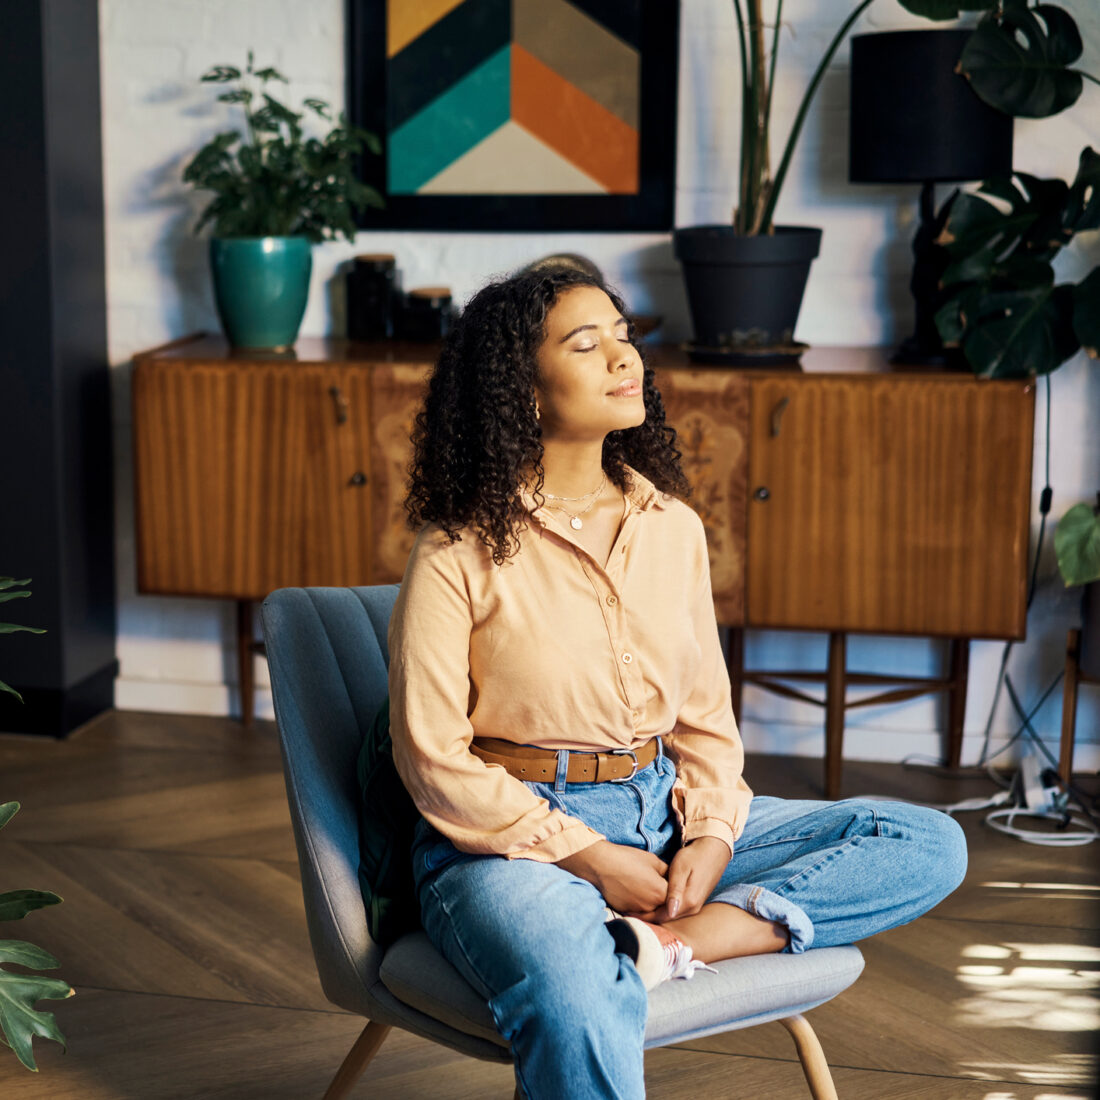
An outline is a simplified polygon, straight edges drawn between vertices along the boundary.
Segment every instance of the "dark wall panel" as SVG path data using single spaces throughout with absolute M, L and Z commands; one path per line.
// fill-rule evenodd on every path
M 33 577 L 33 598 L 0 605 L 0 619 L 47 627 L 47 635 L 0 635 L 0 678 L 26 691 L 27 706 L 0 696 L 0 729 L 61 734 L 110 700 L 115 662 L 115 611 L 109 377 L 107 353 L 97 4 L 84 0 L 25 0 L 0 6 L 0 184 L 0 471 L 0 574 Z

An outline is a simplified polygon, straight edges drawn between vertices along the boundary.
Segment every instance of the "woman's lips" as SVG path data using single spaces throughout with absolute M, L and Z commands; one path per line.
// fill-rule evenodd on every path
M 615 390 L 611 392 L 611 396 L 620 397 L 631 397 L 641 395 L 642 389 L 640 382 L 635 379 L 628 379 L 621 383 Z

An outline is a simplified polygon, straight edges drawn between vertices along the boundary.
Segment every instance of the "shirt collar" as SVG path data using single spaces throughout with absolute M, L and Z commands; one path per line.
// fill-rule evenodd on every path
M 628 485 L 625 494 L 632 507 L 644 512 L 654 508 L 661 510 L 665 509 L 673 498 L 668 494 L 662 492 L 646 477 L 628 465 L 624 467 L 628 475 Z M 521 498 L 529 512 L 535 513 L 538 509 L 532 494 L 525 489 L 521 491 Z

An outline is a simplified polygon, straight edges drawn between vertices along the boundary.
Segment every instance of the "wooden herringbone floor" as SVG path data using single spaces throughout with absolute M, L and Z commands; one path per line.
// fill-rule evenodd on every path
M 78 996 L 54 1006 L 70 1049 L 37 1040 L 38 1076 L 26 1072 L 0 1047 L 0 1096 L 7 1100 L 139 1100 L 319 1097 L 363 1023 L 325 1003 L 310 956 L 273 725 L 262 723 L 249 732 L 230 720 L 122 713 L 105 716 L 63 743 L 0 735 L 0 801 L 20 800 L 24 808 L 0 836 L 0 889 L 35 887 L 57 891 L 65 903 L 2 929 L 6 937 L 29 939 L 55 953 Z M 811 1014 L 843 1100 L 1081 1100 L 1092 1095 L 1100 907 L 1099 845 L 1059 850 L 1029 846 L 989 831 L 973 813 L 963 817 L 971 845 L 971 870 L 963 887 L 928 917 L 864 943 L 867 971 L 853 989 Z M 777 1024 L 660 1050 L 647 1055 L 648 1094 L 655 1100 L 755 1097 L 767 1100 L 808 1095 L 788 1037 Z M 371 1100 L 478 1100 L 512 1095 L 511 1070 L 468 1059 L 411 1036 L 394 1032 L 355 1093 Z M 991 790 L 985 778 L 947 778 L 895 766 L 847 763 L 845 794 L 876 792 L 945 802 Z M 755 757 L 747 774 L 757 792 L 816 798 L 821 764 L 802 759 Z

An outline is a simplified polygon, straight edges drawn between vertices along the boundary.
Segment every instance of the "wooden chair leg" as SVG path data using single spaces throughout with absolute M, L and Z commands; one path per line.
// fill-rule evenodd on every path
M 237 605 L 237 648 L 241 722 L 246 728 L 252 726 L 254 704 L 253 603 L 249 600 L 238 600 Z
M 340 1100 L 348 1094 L 377 1052 L 391 1030 L 390 1026 L 371 1021 L 368 1023 L 345 1058 L 324 1095 L 324 1100 Z
M 837 1095 L 828 1064 L 816 1035 L 808 1021 L 800 1014 L 779 1020 L 793 1038 L 813 1100 L 837 1100 Z
M 1070 629 L 1067 635 L 1065 671 L 1063 686 L 1063 703 L 1059 763 L 1059 773 L 1063 783 L 1068 785 L 1071 781 L 1075 734 L 1075 727 L 1078 687 L 1080 675 L 1080 630 Z M 1100 607 L 1096 611 L 1100 615 Z
M 969 665 L 969 638 L 953 638 L 950 643 L 950 665 L 949 678 L 951 685 L 948 694 L 948 724 L 945 763 L 948 767 L 955 769 L 960 768 L 966 707 Z
M 835 800 L 840 797 L 842 780 L 842 767 L 846 698 L 846 634 L 834 631 L 829 636 L 828 661 L 826 689 L 825 749 L 825 765 L 824 786 L 826 799 Z

